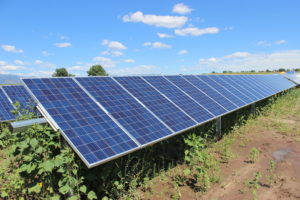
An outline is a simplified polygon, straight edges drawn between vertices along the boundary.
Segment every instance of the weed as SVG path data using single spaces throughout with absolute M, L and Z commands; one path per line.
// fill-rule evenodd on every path
M 261 172 L 257 172 L 254 174 L 254 178 L 250 180 L 245 182 L 245 184 L 250 191 L 252 192 L 253 198 L 255 200 L 257 200 L 257 191 L 260 187 L 260 183 L 259 181 L 262 176 Z
M 276 162 L 274 160 L 270 160 L 269 162 L 269 166 L 267 170 L 269 174 L 267 177 L 268 184 L 271 186 L 274 183 L 276 183 L 277 175 L 275 173 L 276 166 Z
M 258 149 L 256 147 L 252 147 L 250 151 L 250 154 L 248 159 L 251 163 L 255 163 L 259 158 L 260 153 Z

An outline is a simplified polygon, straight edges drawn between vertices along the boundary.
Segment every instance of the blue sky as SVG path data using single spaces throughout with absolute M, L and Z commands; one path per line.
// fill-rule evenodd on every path
M 217 0 L 203 1 L 199 0 L 181 1 L 168 0 L 160 1 L 155 0 L 149 1 L 132 0 L 122 1 L 113 0 L 107 1 L 76 1 L 66 0 L 62 1 L 54 0 L 34 1 L 0 0 L 0 74 L 16 74 L 24 76 L 51 76 L 55 68 L 64 67 L 78 76 L 85 76 L 89 67 L 94 64 L 102 64 L 109 74 L 116 75 L 149 74 L 196 74 L 214 71 L 232 70 L 234 71 L 275 69 L 280 67 L 289 68 L 299 68 L 300 58 L 300 28 L 299 24 L 300 14 L 300 1 L 296 0 L 229 0 L 223 1 Z

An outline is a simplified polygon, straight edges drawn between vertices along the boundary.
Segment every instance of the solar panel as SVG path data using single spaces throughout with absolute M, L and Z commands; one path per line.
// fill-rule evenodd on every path
M 146 77 L 142 77 L 162 93 L 165 95 L 179 107 L 187 113 L 194 119 L 199 123 L 201 123 L 213 118 L 214 118 L 214 116 L 202 106 L 199 104 L 194 100 L 188 96 L 176 86 L 162 76 L 144 76 Z
M 136 138 L 139 143 L 143 145 L 150 143 L 172 134 L 172 131 L 167 128 L 162 122 L 153 115 L 144 107 L 133 97 L 127 92 L 115 81 L 110 77 L 87 77 L 83 78 L 75 78 L 97 101 L 135 138 Z
M 8 99 L 2 88 L 0 88 L 0 122 L 8 121 L 17 119 L 15 118 L 17 117 L 13 115 L 11 111 L 15 110 L 14 109 L 14 108 Z
M 165 77 L 187 94 L 213 114 L 216 116 L 218 116 L 228 112 L 228 111 L 211 98 L 196 87 L 194 86 L 190 83 L 180 76 L 165 76 Z
M 210 78 L 209 77 L 211 76 L 200 75 L 202 76 L 195 76 L 198 78 L 202 81 L 204 82 L 212 88 L 214 89 L 221 94 L 230 101 L 239 107 L 241 107 L 247 104 L 247 103 L 242 100 L 231 91 L 228 90 L 221 85 Z
M 272 94 L 274 94 L 278 92 L 278 87 L 277 89 L 274 85 L 270 84 L 270 82 L 266 79 L 268 75 L 244 75 L 246 76 L 253 81 L 262 85 L 267 88 L 268 91 Z
M 162 140 L 207 121 L 223 115 L 243 106 L 257 101 L 277 92 L 293 86 L 289 81 L 282 77 L 274 77 L 270 75 L 262 76 L 253 75 L 249 76 L 229 75 L 222 75 L 218 76 L 161 76 L 107 77 L 57 78 L 22 79 L 39 105 L 48 121 L 63 133 L 64 137 L 89 168 L 126 154 L 158 141 Z M 0 99 L 7 99 L 9 107 L 11 105 L 2 87 L 0 93 Z M 0 116 L 3 109 L 0 109 Z
M 252 102 L 259 100 L 259 98 L 256 93 L 257 92 L 255 92 L 251 90 L 246 89 L 248 88 L 243 87 L 241 82 L 243 81 L 238 79 L 234 80 L 231 78 L 230 77 L 235 75 L 220 75 L 219 77 L 223 80 L 227 82 L 234 87 L 246 95 L 248 95 L 246 96 L 252 100 Z
M 38 113 L 38 112 L 35 108 L 36 104 L 24 86 L 20 85 L 13 85 L 9 86 L 2 86 L 3 90 L 5 91 L 7 95 L 14 104 L 17 102 L 21 103 L 20 104 L 20 108 L 28 110 L 30 112 Z
M 187 75 L 189 76 L 183 76 L 187 81 L 191 83 L 209 96 L 229 111 L 235 110 L 238 106 L 236 105 L 221 94 L 217 91 L 215 90 L 200 79 L 195 76 L 191 75 Z
M 124 87 L 133 95 L 138 99 L 149 109 L 156 115 L 166 124 L 170 127 L 176 132 L 184 130 L 196 125 L 195 121 L 194 121 L 160 93 L 146 82 L 140 77 L 115 77 L 114 79 L 116 80 Z
M 91 167 L 129 152 L 137 148 L 138 146 L 131 137 L 124 132 L 85 92 L 72 78 L 44 78 L 40 79 L 23 79 L 23 81 L 35 97 L 40 103 L 43 109 L 48 113 L 49 117 L 60 130 L 65 138 L 86 164 L 87 166 Z
M 226 81 L 221 78 L 221 75 L 209 75 L 211 76 L 206 76 L 208 77 L 224 87 L 225 88 L 230 91 L 237 96 L 247 104 L 252 103 L 253 101 L 252 99 L 247 96 L 248 95 L 239 90 L 233 85 Z
M 248 85 L 246 86 L 251 86 L 251 87 L 256 89 L 258 91 L 263 95 L 263 98 L 265 98 L 269 96 L 274 92 L 270 91 L 270 88 L 268 88 L 267 89 L 266 84 L 262 84 L 258 81 L 256 77 L 253 77 L 256 79 L 254 80 L 250 79 L 248 76 L 244 75 L 238 75 L 237 74 L 238 78 L 242 79 L 242 81 L 246 84 Z M 255 76 L 256 75 L 251 75 L 254 76 Z

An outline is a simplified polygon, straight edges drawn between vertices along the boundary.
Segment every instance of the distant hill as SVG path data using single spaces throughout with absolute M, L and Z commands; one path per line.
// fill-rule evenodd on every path
M 0 84 L 19 84 L 21 83 L 21 79 L 20 81 L 21 76 L 15 75 L 4 74 L 0 74 Z

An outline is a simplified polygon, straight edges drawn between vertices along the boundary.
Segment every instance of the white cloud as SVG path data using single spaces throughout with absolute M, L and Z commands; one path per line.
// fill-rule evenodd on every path
M 147 42 L 142 45 L 147 46 L 151 46 L 153 48 L 170 48 L 173 46 L 160 42 L 156 42 L 150 43 L 152 42 Z
M 177 53 L 180 55 L 183 55 L 188 53 L 188 51 L 186 50 L 181 50 Z
M 123 61 L 126 63 L 134 63 L 136 61 L 132 59 L 127 59 Z
M 34 70 L 34 71 L 27 74 L 27 76 L 40 77 L 48 77 L 52 76 L 53 72 L 53 71 L 36 70 Z
M 224 29 L 224 30 L 229 31 L 234 29 L 234 27 L 232 26 L 226 26 Z
M 124 55 L 124 53 L 120 51 L 102 51 L 101 54 L 103 55 L 107 55 L 120 56 Z
M 191 35 L 192 36 L 198 36 L 206 34 L 215 34 L 220 32 L 219 28 L 215 27 L 210 27 L 202 29 L 201 29 L 194 27 L 190 27 L 182 29 L 177 29 L 174 31 L 176 35 L 185 36 Z
M 103 40 L 102 43 L 102 45 L 107 46 L 112 49 L 123 50 L 127 49 L 127 47 L 120 42 L 116 41 Z
M 43 56 L 49 56 L 50 55 L 47 51 L 43 51 L 41 52 Z
M 193 69 L 206 71 L 208 68 L 211 71 L 225 71 L 223 70 L 232 71 L 243 71 L 256 70 L 256 71 L 269 69 L 271 70 L 281 68 L 293 68 L 299 66 L 300 60 L 300 50 L 290 50 L 286 51 L 283 51 L 271 53 L 253 53 L 253 54 L 246 52 L 238 52 L 228 55 L 221 57 L 216 58 L 200 59 L 198 66 Z
M 40 60 L 35 60 L 35 62 L 34 63 L 40 67 L 47 68 L 54 68 L 57 66 L 54 64 L 49 62 L 45 62 Z
M 124 16 L 123 17 L 123 21 L 126 22 L 136 22 L 134 23 L 140 22 L 145 24 L 154 26 L 158 27 L 173 28 L 178 28 L 184 25 L 188 20 L 188 18 L 184 16 L 163 16 L 147 14 L 146 15 L 139 11 L 136 11 L 138 12 L 128 14 Z
M 286 40 L 279 40 L 275 41 L 275 44 L 280 45 L 286 43 Z
M 63 43 L 56 43 L 54 44 L 55 46 L 61 48 L 70 47 L 73 45 L 70 43 L 67 42 Z
M 256 45 L 259 46 L 271 46 L 272 44 L 270 42 L 264 41 L 258 41 Z
M 87 67 L 85 66 L 76 65 L 74 66 L 69 67 L 66 69 L 71 70 L 79 71 L 78 70 L 80 71 L 87 70 Z
M 13 71 L 25 68 L 23 66 L 13 65 L 7 64 L 5 65 L 1 65 L 0 67 L 0 71 L 5 70 Z
M 112 60 L 112 59 L 104 57 L 96 56 L 98 57 L 94 57 L 93 60 L 95 62 L 102 65 L 103 67 L 112 68 L 110 67 L 115 67 L 117 63 L 117 62 Z
M 6 62 L 4 61 L 0 61 L 0 65 L 6 65 Z
M 179 3 L 175 5 L 174 4 L 172 12 L 180 14 L 187 14 L 192 12 L 192 9 L 190 8 L 186 5 L 182 3 Z
M 139 65 L 141 66 L 129 67 L 125 68 L 121 68 L 117 69 L 117 68 L 109 70 L 108 69 L 109 74 L 118 75 L 140 75 L 145 74 L 143 75 L 149 74 L 147 75 L 153 74 L 157 74 L 158 72 L 158 70 L 156 66 L 154 65 Z
M 25 62 L 20 60 L 15 60 L 14 63 L 18 65 L 26 65 L 29 64 Z
M 9 45 L 1 45 L 2 49 L 5 51 L 13 53 L 22 53 L 25 52 L 21 49 L 17 49 L 15 46 Z
M 286 43 L 288 41 L 284 40 L 278 40 L 274 42 L 269 42 L 264 40 L 262 41 L 257 42 L 257 44 L 255 45 L 260 46 L 264 46 L 268 47 L 274 45 L 281 45 Z
M 168 34 L 162 33 L 157 33 L 158 37 L 161 38 L 172 38 L 173 36 Z

